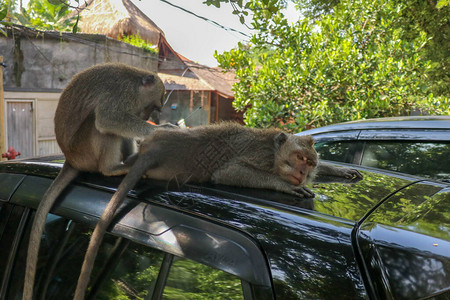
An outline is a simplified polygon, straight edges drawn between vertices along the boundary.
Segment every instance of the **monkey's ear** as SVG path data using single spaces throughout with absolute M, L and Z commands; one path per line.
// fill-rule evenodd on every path
M 303 136 L 305 137 L 305 140 L 309 146 L 313 147 L 315 143 L 315 142 L 314 138 L 310 135 Z
M 142 85 L 145 86 L 153 85 L 155 82 L 155 76 L 153 75 L 147 75 L 142 78 Z
M 287 134 L 283 133 L 285 132 L 279 132 L 274 138 L 275 147 L 278 148 L 286 142 L 288 138 Z

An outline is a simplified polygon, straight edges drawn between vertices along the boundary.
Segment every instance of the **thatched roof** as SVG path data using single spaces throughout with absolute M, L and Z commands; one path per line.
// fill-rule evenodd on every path
M 135 35 L 139 34 L 141 38 L 154 45 L 158 45 L 161 36 L 164 36 L 163 31 L 149 18 L 129 0 L 88 0 L 82 8 L 80 21 L 78 25 L 81 32 L 88 33 L 101 33 L 115 39 L 124 35 Z

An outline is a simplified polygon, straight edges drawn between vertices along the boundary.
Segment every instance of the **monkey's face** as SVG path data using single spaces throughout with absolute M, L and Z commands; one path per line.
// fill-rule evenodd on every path
M 305 183 L 312 172 L 316 166 L 316 164 L 314 161 L 314 157 L 308 154 L 303 151 L 295 151 L 291 153 L 287 163 L 288 168 L 286 168 L 285 178 L 293 185 L 299 185 Z
M 140 93 L 141 101 L 146 104 L 145 108 L 141 111 L 139 116 L 143 119 L 147 120 L 153 111 L 161 111 L 164 104 L 165 87 L 161 79 L 157 76 L 147 76 L 145 82 L 143 79 L 143 85 L 141 86 Z
M 297 186 L 305 183 L 312 178 L 318 161 L 317 154 L 313 146 L 314 142 L 312 139 L 301 137 L 295 137 L 293 136 L 287 140 L 279 149 L 275 162 L 276 169 L 281 178 L 291 184 Z

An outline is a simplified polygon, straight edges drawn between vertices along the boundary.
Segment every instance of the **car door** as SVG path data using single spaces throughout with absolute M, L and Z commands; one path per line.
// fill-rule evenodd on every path
M 391 196 L 385 201 L 371 214 L 361 222 L 354 232 L 356 237 L 356 252 L 360 257 L 365 283 L 373 299 L 435 299 L 439 300 L 450 299 L 450 217 L 449 213 L 450 201 L 450 186 L 433 182 L 420 182 L 409 186 Z
M 261 299 L 274 299 L 268 263 L 258 244 L 247 235 L 228 227 L 172 209 L 127 198 L 120 221 L 105 238 L 96 261 L 87 299 L 242 299 L 246 300 Z M 55 214 L 48 215 L 40 250 L 35 289 L 39 299 L 70 299 L 73 292 L 92 230 L 112 193 L 106 189 L 99 190 L 92 187 L 76 185 L 70 188 L 55 210 Z M 0 256 L 4 258 L 0 260 L 0 299 L 21 299 L 28 239 L 36 203 L 51 182 L 49 178 L 11 174 L 0 174 L 0 197 Z

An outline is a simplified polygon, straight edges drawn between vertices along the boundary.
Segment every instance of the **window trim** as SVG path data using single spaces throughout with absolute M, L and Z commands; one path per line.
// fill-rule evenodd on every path
M 421 142 L 425 141 L 436 142 L 450 142 L 450 132 L 446 130 L 422 130 L 397 129 L 393 130 L 362 130 L 357 140 L 365 141 L 370 140 L 376 141 L 383 140 L 390 141 L 394 140 L 407 141 L 417 141 Z
M 13 242 L 11 246 L 8 258 L 8 262 L 4 271 L 4 275 L 3 280 L 0 287 L 0 299 L 6 299 L 6 296 L 8 293 L 11 276 L 13 268 L 19 248 L 21 242 L 24 237 L 24 234 L 26 230 L 26 225 L 29 220 L 31 213 L 31 209 L 25 208 L 23 212 L 18 225 L 15 233 Z M 18 208 L 13 205 L 12 209 Z
M 339 131 L 325 132 L 314 134 L 312 135 L 315 140 L 319 141 L 325 141 L 329 142 L 334 141 L 356 141 L 361 133 L 361 130 L 350 130 L 348 131 Z
M 158 300 L 162 299 L 163 293 L 166 286 L 167 282 L 170 272 L 174 259 L 174 255 L 167 253 L 165 253 L 163 258 L 154 289 L 153 291 L 151 300 Z

